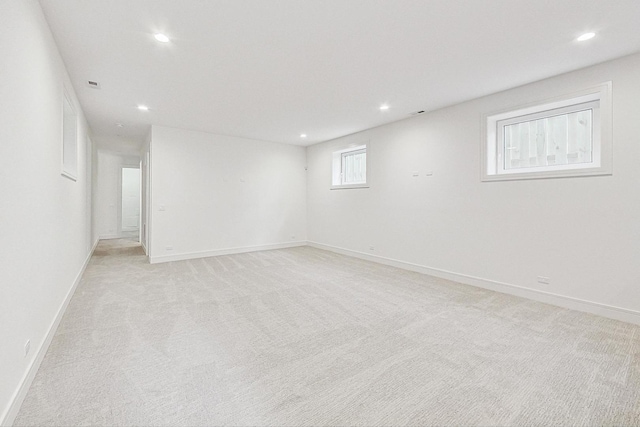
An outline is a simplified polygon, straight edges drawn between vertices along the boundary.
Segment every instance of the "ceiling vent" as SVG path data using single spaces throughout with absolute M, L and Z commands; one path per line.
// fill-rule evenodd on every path
M 415 112 L 410 113 L 411 116 L 414 116 L 419 115 L 425 113 L 425 111 L 424 110 L 420 110 Z
M 100 83 L 98 82 L 89 80 L 88 82 L 87 80 L 87 85 L 91 88 L 96 89 L 100 89 Z

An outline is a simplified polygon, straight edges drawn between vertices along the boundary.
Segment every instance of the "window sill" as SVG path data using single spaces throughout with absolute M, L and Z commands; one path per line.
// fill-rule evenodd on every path
M 486 175 L 482 176 L 482 182 L 499 181 L 522 180 L 540 179 L 559 178 L 594 176 L 612 175 L 612 171 L 610 169 L 601 167 L 590 167 L 592 168 L 574 169 L 556 170 L 532 172 L 520 173 L 510 173 Z
M 353 184 L 349 185 L 331 185 L 330 190 L 354 189 L 358 189 L 369 188 L 369 184 Z

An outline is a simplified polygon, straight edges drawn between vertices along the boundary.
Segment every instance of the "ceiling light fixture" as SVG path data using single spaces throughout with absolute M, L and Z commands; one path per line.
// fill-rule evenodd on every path
M 390 107 L 386 104 L 384 104 L 380 106 L 380 110 L 388 110 L 389 108 Z
M 158 33 L 154 35 L 154 36 L 156 40 L 163 43 L 167 43 L 170 41 L 169 37 L 164 34 L 160 33 Z
M 595 37 L 595 33 L 591 32 L 590 32 L 583 34 L 577 38 L 577 41 L 585 41 Z
M 149 107 L 145 105 L 139 105 L 136 107 L 140 110 L 144 111 L 148 111 L 149 109 Z
M 305 133 L 301 134 L 300 135 L 301 138 L 306 138 L 307 136 L 307 134 L 303 134 Z

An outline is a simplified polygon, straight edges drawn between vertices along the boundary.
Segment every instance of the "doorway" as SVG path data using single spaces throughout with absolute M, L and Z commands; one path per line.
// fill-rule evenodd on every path
M 140 193 L 141 189 L 140 184 L 140 168 L 135 168 L 123 167 L 121 177 L 122 188 L 121 195 L 121 232 L 124 237 L 130 237 L 138 239 L 140 230 L 140 206 L 141 200 Z

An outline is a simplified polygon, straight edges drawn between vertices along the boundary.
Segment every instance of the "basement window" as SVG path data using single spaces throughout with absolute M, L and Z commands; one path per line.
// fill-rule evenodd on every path
M 486 140 L 484 144 L 483 169 L 482 181 L 547 178 L 611 174 L 611 104 L 610 100 L 611 82 L 562 98 L 486 116 Z
M 331 189 L 368 188 L 367 179 L 367 149 L 366 145 L 361 145 L 333 152 L 332 167 L 332 184 Z
M 77 152 L 78 148 L 77 139 L 78 135 L 77 128 L 77 116 L 73 108 L 72 104 L 68 95 L 64 93 L 63 97 L 62 150 L 62 175 L 75 181 L 77 180 L 78 158 Z

